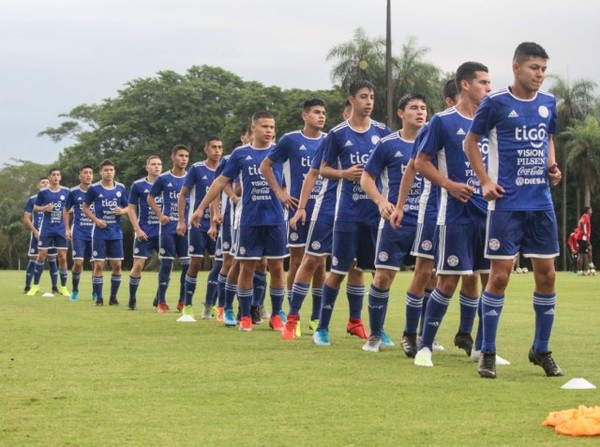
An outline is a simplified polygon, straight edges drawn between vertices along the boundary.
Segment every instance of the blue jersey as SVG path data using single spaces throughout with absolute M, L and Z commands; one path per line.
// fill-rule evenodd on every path
M 286 134 L 279 140 L 268 156 L 274 163 L 281 163 L 283 167 L 284 180 L 288 190 L 288 194 L 293 197 L 299 200 L 303 182 L 309 169 L 320 142 L 326 134 L 322 133 L 318 138 L 311 138 L 307 137 L 300 131 L 295 131 Z M 312 212 L 314 202 L 319 191 L 320 184 L 318 182 L 313 189 L 306 205 L 306 212 L 309 217 Z M 290 212 L 287 218 L 292 218 L 295 212 Z
M 185 180 L 185 175 L 180 177 L 172 174 L 170 170 L 163 173 L 157 178 L 152 186 L 150 193 L 157 200 L 160 196 L 162 213 L 168 217 L 171 222 L 162 228 L 162 232 L 166 234 L 176 234 L 176 230 L 178 218 L 178 199 Z M 186 197 L 186 215 L 189 202 L 189 198 Z
M 472 120 L 460 114 L 454 106 L 434 116 L 423 134 L 419 150 L 433 158 L 437 158 L 437 166 L 440 173 L 454 182 L 466 184 L 475 187 L 475 192 L 465 204 L 449 194 L 446 189 L 441 188 L 438 197 L 438 218 L 437 223 L 441 225 L 452 224 L 464 224 L 469 223 L 478 218 L 485 218 L 487 203 L 482 194 L 479 182 L 464 152 L 464 139 L 471 125 Z M 487 139 L 483 137 L 479 142 L 482 155 L 486 163 L 487 145 Z
M 318 191 L 312 213 L 310 215 L 311 220 L 317 220 L 324 222 L 329 222 L 333 223 L 335 215 L 335 211 L 337 200 L 337 190 L 338 180 L 332 179 L 325 179 L 319 175 L 315 184 L 315 188 L 313 190 L 317 189 Z M 321 165 L 324 145 L 323 144 L 323 140 L 321 140 L 311 164 L 311 169 L 319 170 Z M 337 162 L 336 164 L 332 167 L 337 167 Z
M 242 190 L 241 200 L 237 205 L 240 209 L 240 226 L 251 226 L 278 225 L 284 222 L 283 206 L 259 171 L 260 164 L 268 154 L 271 147 L 263 149 L 257 149 L 250 145 L 246 145 L 237 148 L 233 151 L 221 175 L 232 179 L 239 178 Z M 280 164 L 276 164 L 273 170 L 277 181 L 282 184 L 282 170 Z
M 122 215 L 118 215 L 114 213 L 114 208 L 122 208 L 128 206 L 128 197 L 126 189 L 122 183 L 114 182 L 113 188 L 107 188 L 102 185 L 100 181 L 91 185 L 88 189 L 85 199 L 85 203 L 91 207 L 93 203 L 95 217 L 105 221 L 108 225 L 104 228 L 99 228 L 94 224 L 92 232 L 93 239 L 108 240 L 119 240 L 123 239 L 122 226 Z
M 344 170 L 360 163 L 366 164 L 371 152 L 380 139 L 392 132 L 386 126 L 371 119 L 370 127 L 362 132 L 354 131 L 348 121 L 343 122 L 331 130 L 323 141 L 323 160 L 333 167 L 337 164 L 338 168 Z M 380 219 L 378 209 L 361 187 L 358 181 L 355 182 L 343 179 L 338 184 L 338 198 L 335 219 L 354 222 L 376 222 Z
M 479 135 L 490 134 L 488 173 L 493 181 L 503 187 L 505 191 L 501 199 L 489 202 L 489 209 L 513 211 L 518 210 L 549 210 L 553 208 L 547 169 L 549 136 L 556 133 L 557 123 L 556 102 L 553 95 L 539 91 L 533 99 L 525 100 L 516 97 L 506 88 L 491 94 L 482 101 L 474 119 L 471 131 Z
M 422 180 L 422 192 L 419 200 L 418 223 L 431 223 L 435 224 L 437 222 L 438 208 L 437 199 L 440 188 L 422 176 L 417 171 L 415 178 L 419 176 Z M 418 152 L 418 148 L 422 141 L 425 130 L 429 123 L 426 123 L 419 131 L 413 144 L 411 158 L 415 159 Z M 432 162 L 437 169 L 437 158 L 433 158 Z
M 413 142 L 405 140 L 400 136 L 398 132 L 394 132 L 381 140 L 374 148 L 365 167 L 365 171 L 375 177 L 381 179 L 382 189 L 382 194 L 390 202 L 395 205 L 397 202 L 399 194 L 399 189 L 401 181 L 411 157 Z M 405 204 L 404 209 L 404 216 L 402 222 L 402 227 L 416 227 L 422 186 L 422 176 L 416 176 Z M 385 221 L 387 227 L 390 221 Z
M 92 239 L 92 235 L 93 221 L 82 212 L 85 201 L 86 191 L 82 190 L 79 185 L 70 189 L 70 194 L 67 203 L 67 209 L 72 210 L 73 214 L 73 218 L 71 226 L 72 236 L 75 239 L 85 240 L 88 241 Z M 91 206 L 91 211 L 94 212 L 93 203 Z
M 220 206 L 222 218 L 224 223 L 229 222 L 227 223 L 232 224 L 233 213 L 232 212 L 233 206 L 231 201 L 228 195 L 223 191 L 222 191 L 220 199 Z M 219 176 L 222 172 L 225 166 L 231 155 L 229 154 L 222 157 L 218 166 L 215 172 L 215 178 Z
M 53 210 L 49 212 L 43 212 L 43 217 L 39 229 L 41 235 L 49 236 L 54 235 L 60 235 L 64 237 L 66 233 L 66 228 L 63 216 L 63 212 L 66 208 L 66 203 L 69 196 L 70 192 L 67 188 L 60 186 L 57 191 L 53 191 L 49 188 L 45 188 L 39 191 L 36 200 L 35 204 L 41 207 L 52 203 Z
M 215 178 L 215 169 L 212 169 L 207 166 L 204 161 L 200 161 L 193 164 L 187 173 L 184 182 L 184 186 L 188 188 L 191 192 L 190 199 L 191 206 L 189 211 L 190 215 L 188 217 L 187 221 L 189 221 L 194 210 L 196 210 L 208 191 Z M 201 229 L 206 232 L 210 227 L 210 207 L 207 207 L 201 220 Z
M 37 194 L 29 197 L 24 207 L 24 212 L 30 213 L 32 217 L 31 217 L 34 228 L 39 229 L 41 223 L 43 218 L 43 212 L 36 212 L 33 208 L 37 199 Z
M 142 178 L 133 182 L 129 195 L 129 204 L 136 206 L 136 211 L 138 223 L 142 231 L 144 231 L 149 238 L 157 238 L 159 234 L 160 222 L 157 215 L 151 208 L 147 201 L 147 197 L 151 189 L 153 184 L 148 182 L 147 178 Z M 155 199 L 159 207 L 162 205 L 162 196 Z

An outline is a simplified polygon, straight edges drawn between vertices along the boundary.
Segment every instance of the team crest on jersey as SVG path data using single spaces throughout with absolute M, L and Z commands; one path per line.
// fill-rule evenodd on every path
M 421 248 L 425 251 L 429 251 L 432 250 L 432 242 L 428 240 L 423 240 L 421 244 Z
M 122 195 L 123 194 L 119 191 L 117 191 L 116 194 L 116 196 L 120 198 Z
M 459 259 L 457 256 L 453 255 L 450 255 L 447 260 L 447 264 L 451 267 L 456 267 L 459 263 Z
M 374 135 L 371 137 L 371 141 L 373 145 L 374 145 L 378 143 L 380 139 L 379 137 L 380 136 Z
M 298 233 L 294 232 L 290 233 L 290 240 L 294 242 L 297 241 L 299 237 Z
M 65 196 L 63 195 L 61 195 L 60 198 L 61 202 L 63 200 L 65 200 Z
M 549 115 L 549 111 L 547 107 L 543 105 L 542 105 L 538 108 L 538 112 L 541 118 L 547 118 Z
M 231 247 L 230 246 L 229 242 L 223 242 L 223 249 L 227 250 Z
M 494 238 L 489 241 L 488 245 L 491 250 L 496 251 L 499 249 L 501 244 L 500 244 L 499 240 L 498 240 Z
M 332 264 L 333 266 L 337 266 L 338 265 L 338 261 L 337 257 L 333 256 L 335 257 L 332 257 Z
M 389 258 L 389 256 L 387 252 L 383 251 L 379 253 L 378 257 L 379 261 L 386 262 Z
M 319 241 L 313 241 L 311 244 L 311 248 L 314 250 L 319 250 L 321 247 L 321 245 Z

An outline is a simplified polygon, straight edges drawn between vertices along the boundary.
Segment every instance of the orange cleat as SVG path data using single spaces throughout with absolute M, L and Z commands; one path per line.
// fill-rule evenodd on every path
M 224 320 L 224 307 L 219 307 L 218 309 L 216 318 L 217 322 L 223 322 Z
M 364 326 L 362 319 L 350 318 L 347 325 L 347 332 L 351 335 L 353 335 L 365 340 L 368 339 Z
M 241 318 L 239 328 L 240 331 L 248 332 L 252 331 L 252 322 L 251 317 L 246 316 Z
M 283 329 L 282 334 L 283 339 L 288 340 L 294 340 L 296 337 L 296 329 L 299 322 L 299 315 L 288 315 L 287 320 Z
M 274 315 L 270 317 L 269 321 L 269 325 L 274 331 L 278 331 L 280 332 L 284 330 L 284 326 L 282 322 L 281 317 L 278 315 Z

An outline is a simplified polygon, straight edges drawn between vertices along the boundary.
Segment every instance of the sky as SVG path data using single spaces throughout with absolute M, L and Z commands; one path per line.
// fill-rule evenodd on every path
M 48 127 L 57 127 L 62 121 L 59 115 L 80 104 L 99 104 L 103 99 L 115 97 L 129 80 L 154 76 L 160 70 L 172 70 L 183 73 L 191 66 L 207 64 L 224 68 L 248 80 L 285 88 L 326 89 L 331 87 L 330 73 L 334 62 L 325 59 L 333 45 L 352 40 L 355 29 L 362 26 L 370 37 L 385 36 L 386 0 L 53 0 L 3 0 L 0 4 L 0 166 L 18 159 L 46 163 L 54 162 L 63 148 L 74 143 L 68 140 L 57 143 L 36 134 Z M 504 87 L 512 81 L 511 62 L 514 49 L 521 41 L 534 41 L 544 46 L 550 56 L 548 72 L 570 80 L 587 79 L 600 83 L 600 59 L 596 50 L 600 37 L 600 2 L 585 0 L 514 0 L 492 1 L 470 0 L 392 0 L 392 34 L 393 54 L 399 55 L 402 43 L 414 36 L 419 46 L 429 48 L 426 59 L 448 72 L 453 71 L 464 61 L 475 60 L 489 66 L 493 89 Z

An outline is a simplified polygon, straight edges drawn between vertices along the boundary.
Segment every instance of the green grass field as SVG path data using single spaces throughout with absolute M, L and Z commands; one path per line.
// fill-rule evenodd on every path
M 177 313 L 157 314 L 151 304 L 157 274 L 145 272 L 140 289 L 138 312 L 127 312 L 126 306 L 94 308 L 88 276 L 84 276 L 79 302 L 72 303 L 65 297 L 28 297 L 22 294 L 24 272 L 1 271 L 2 303 L 0 310 L 0 445 L 86 446 L 91 445 L 259 445 L 288 446 L 311 445 L 450 445 L 455 446 L 507 445 L 598 445 L 598 439 L 568 438 L 540 425 L 549 412 L 585 405 L 600 405 L 599 390 L 575 391 L 560 388 L 569 378 L 582 377 L 600 387 L 600 277 L 582 277 L 559 273 L 557 314 L 552 343 L 555 358 L 565 372 L 565 378 L 548 378 L 526 359 L 533 333 L 532 274 L 514 275 L 508 293 L 499 333 L 499 353 L 513 364 L 499 369 L 496 381 L 479 379 L 475 365 L 451 343 L 458 324 L 458 301 L 455 297 L 437 338 L 447 349 L 434 355 L 435 368 L 416 368 L 398 346 L 375 354 L 361 351 L 362 340 L 344 334 L 348 308 L 344 293 L 340 294 L 331 328 L 332 347 L 314 347 L 305 321 L 302 339 L 286 343 L 264 323 L 249 334 L 224 327 L 211 320 L 190 324 L 176 323 Z M 394 285 L 385 329 L 398 342 L 404 323 L 404 292 L 410 273 L 400 273 Z M 126 275 L 119 295 L 123 304 L 128 300 Z M 199 315 L 204 287 L 198 289 L 195 310 Z M 47 285 L 48 277 L 45 272 L 41 286 Z M 310 302 L 307 298 L 304 311 L 309 312 Z

